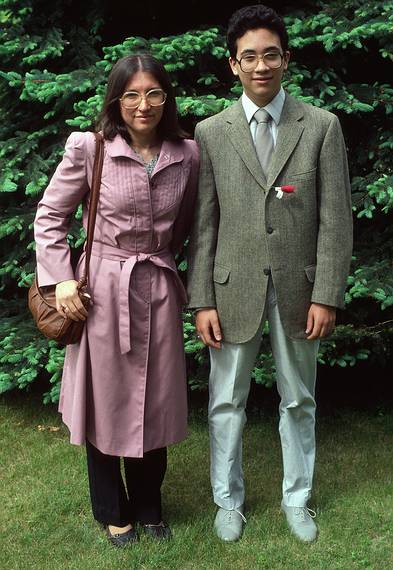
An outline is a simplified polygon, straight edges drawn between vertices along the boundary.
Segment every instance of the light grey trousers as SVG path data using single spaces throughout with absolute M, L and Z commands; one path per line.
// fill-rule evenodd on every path
M 264 315 L 258 333 L 248 342 L 241 344 L 222 343 L 222 349 L 210 349 L 211 369 L 209 381 L 209 421 L 211 460 L 211 479 L 214 501 L 220 507 L 231 510 L 239 508 L 244 502 L 245 494 L 242 464 L 242 434 L 246 419 L 245 409 L 250 387 L 251 372 L 259 350 L 265 318 L 269 321 L 270 341 L 277 372 L 277 387 L 281 400 L 279 408 L 280 417 L 279 426 L 282 450 L 284 475 L 282 484 L 283 502 L 289 506 L 305 506 L 310 499 L 315 459 L 315 400 L 316 360 L 320 341 L 292 340 L 285 335 L 278 311 L 274 287 L 270 278 Z

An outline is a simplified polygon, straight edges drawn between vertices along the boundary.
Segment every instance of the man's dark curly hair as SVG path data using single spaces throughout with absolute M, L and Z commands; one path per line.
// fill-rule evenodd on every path
M 247 31 L 261 28 L 265 28 L 276 33 L 279 37 L 283 51 L 288 50 L 288 36 L 283 19 L 271 8 L 260 4 L 261 5 L 246 6 L 236 11 L 231 17 L 228 24 L 227 35 L 227 44 L 231 57 L 235 59 L 237 51 L 237 40 L 244 35 Z

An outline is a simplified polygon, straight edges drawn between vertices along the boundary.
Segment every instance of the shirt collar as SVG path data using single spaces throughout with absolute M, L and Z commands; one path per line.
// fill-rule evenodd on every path
M 264 108 L 271 115 L 273 120 L 278 127 L 282 111 L 285 99 L 285 92 L 282 86 L 277 94 Z M 241 100 L 242 104 L 248 123 L 250 123 L 256 111 L 260 108 L 243 92 Z
M 141 161 L 124 138 L 120 134 L 116 134 L 112 140 L 105 140 L 105 145 L 108 155 L 112 157 L 127 157 L 135 159 L 136 158 L 140 163 Z M 165 139 L 162 144 L 159 160 L 159 164 L 164 163 L 180 162 L 184 157 L 182 142 L 173 142 Z

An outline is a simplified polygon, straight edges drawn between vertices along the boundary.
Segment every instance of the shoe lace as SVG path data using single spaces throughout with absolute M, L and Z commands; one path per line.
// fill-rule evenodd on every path
M 294 512 L 295 516 L 299 517 L 299 518 L 302 522 L 306 521 L 308 517 L 312 518 L 312 519 L 316 517 L 316 512 L 313 510 L 307 507 L 296 507 Z
M 242 519 L 244 523 L 247 523 L 247 521 L 245 517 L 241 511 L 237 509 L 231 509 L 233 510 L 228 510 L 225 515 L 225 517 L 228 523 L 231 523 L 233 517 L 233 513 L 237 513 Z

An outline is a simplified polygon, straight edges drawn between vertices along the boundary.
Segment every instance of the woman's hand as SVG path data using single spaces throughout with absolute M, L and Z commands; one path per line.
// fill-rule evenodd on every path
M 55 292 L 56 296 L 56 309 L 62 316 L 66 316 L 75 321 L 86 320 L 88 313 L 81 300 L 78 293 L 76 280 L 67 280 L 57 284 Z

